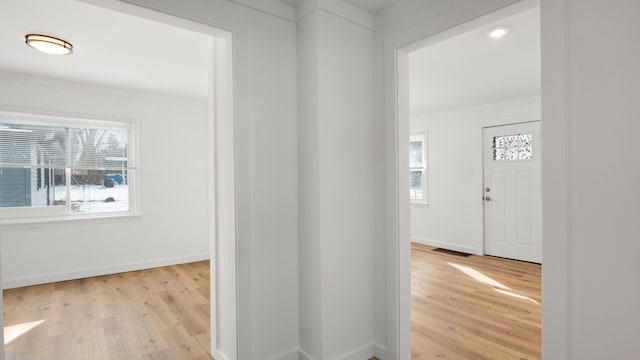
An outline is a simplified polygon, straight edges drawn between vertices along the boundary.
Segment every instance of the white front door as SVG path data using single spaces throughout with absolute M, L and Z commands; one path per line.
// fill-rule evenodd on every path
M 539 263 L 542 261 L 541 214 L 541 156 L 540 121 L 484 128 L 484 187 L 483 192 L 485 240 L 485 254 Z

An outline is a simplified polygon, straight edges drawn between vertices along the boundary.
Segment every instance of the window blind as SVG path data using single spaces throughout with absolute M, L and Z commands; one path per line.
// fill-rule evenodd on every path
M 35 167 L 43 165 L 47 165 L 47 167 L 65 167 L 65 129 L 61 127 L 54 127 L 34 126 L 4 123 L 0 123 L 0 167 Z
M 0 124 L 0 167 L 12 167 L 31 168 L 38 167 L 80 169 L 85 170 L 112 170 L 135 169 L 135 165 L 129 159 L 129 132 L 125 130 L 82 127 L 70 127 L 31 125 L 5 122 Z

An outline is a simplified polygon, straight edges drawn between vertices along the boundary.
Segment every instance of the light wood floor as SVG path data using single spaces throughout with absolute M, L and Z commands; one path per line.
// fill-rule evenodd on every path
M 209 261 L 182 265 L 8 290 L 4 291 L 5 326 L 9 327 L 8 338 L 15 329 L 34 327 L 6 345 L 7 359 L 89 360 L 158 359 L 209 360 Z M 470 256 L 465 257 L 417 244 L 412 244 L 412 359 L 451 359 L 479 360 L 540 359 L 541 344 L 540 265 L 489 257 Z
M 434 248 L 412 243 L 411 262 L 412 308 L 411 312 L 412 332 L 412 359 L 429 359 L 478 360 L 541 359 L 541 265 L 486 256 L 471 256 L 465 257 L 453 252 L 441 251 Z
M 7 360 L 27 359 L 50 360 L 101 360 L 160 359 L 169 360 L 212 359 L 209 355 L 209 261 L 176 266 L 13 289 L 4 291 L 5 324 L 8 338 L 16 330 L 32 328 L 6 345 Z

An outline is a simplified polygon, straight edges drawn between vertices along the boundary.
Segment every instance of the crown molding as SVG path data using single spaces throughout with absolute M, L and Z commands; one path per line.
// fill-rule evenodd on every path
M 299 20 L 303 18 L 314 9 L 320 9 L 345 19 L 368 30 L 373 31 L 374 27 L 373 14 L 341 0 L 303 0 L 296 8 L 296 20 Z
M 297 20 L 296 15 L 296 9 L 292 6 L 278 1 L 272 0 L 229 0 L 229 1 L 249 7 L 262 12 L 294 22 Z

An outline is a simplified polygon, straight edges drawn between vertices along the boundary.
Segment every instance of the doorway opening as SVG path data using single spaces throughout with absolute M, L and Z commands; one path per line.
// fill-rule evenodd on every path
M 402 75 L 404 70 L 399 68 L 398 95 L 398 122 L 408 119 L 406 126 L 399 123 L 399 143 L 411 136 L 405 146 L 409 148 L 410 166 L 406 176 L 410 194 L 408 212 L 400 211 L 400 227 L 408 226 L 406 237 L 413 243 L 403 257 L 401 245 L 400 268 L 409 272 L 411 281 L 400 292 L 400 305 L 411 309 L 401 310 L 400 323 L 405 319 L 421 331 L 411 333 L 411 343 L 400 344 L 400 350 L 410 348 L 413 356 L 455 355 L 457 351 L 472 351 L 466 357 L 479 356 L 472 348 L 496 351 L 531 358 L 539 358 L 541 353 L 541 331 L 540 266 L 525 263 L 527 282 L 522 291 L 518 291 L 519 284 L 497 274 L 495 268 L 521 268 L 516 261 L 497 259 L 459 260 L 461 254 L 490 255 L 540 263 L 542 259 L 541 238 L 540 131 L 535 129 L 503 129 L 510 126 L 536 126 L 541 118 L 540 57 L 540 29 L 539 6 L 534 2 L 525 2 L 500 10 L 405 47 L 398 55 L 400 66 L 407 65 L 406 80 Z M 475 315 L 475 321 L 485 321 L 484 317 L 495 316 L 490 321 L 508 331 L 510 327 L 527 327 L 527 337 L 533 337 L 530 344 L 513 345 L 508 338 L 493 342 L 467 324 L 471 321 L 464 312 Z M 523 323 L 514 323 L 502 317 L 498 308 L 491 314 L 482 315 L 483 301 L 506 305 L 513 299 L 523 304 L 522 312 L 534 314 L 531 318 L 522 317 Z M 478 289 L 468 284 L 456 289 L 444 289 L 438 285 L 437 273 L 478 283 Z M 420 169 L 416 168 L 416 138 L 422 138 Z M 472 299 L 460 289 L 471 288 L 485 295 Z M 513 142 L 514 148 L 496 147 L 495 139 Z M 493 38 L 491 31 L 499 28 L 507 32 L 503 38 Z M 498 165 L 509 168 L 508 183 L 499 182 L 504 172 Z M 448 347 L 436 346 L 427 339 L 442 336 L 438 343 L 449 343 Z M 425 309 L 438 306 L 451 308 L 440 314 Z M 455 312 L 461 316 L 454 321 L 441 314 Z M 473 347 L 465 349 L 464 341 L 477 341 Z M 404 97 L 408 98 L 408 111 L 403 109 Z M 458 321 L 458 326 L 437 326 Z M 501 129 L 516 131 L 498 135 Z M 439 297 L 444 297 L 440 303 L 432 304 Z M 520 353 L 519 346 L 529 352 Z M 529 167 L 538 172 L 529 174 Z M 500 151 L 501 158 L 492 157 Z M 405 291 L 411 295 L 403 300 Z M 505 188 L 512 192 L 505 196 Z M 442 268 L 433 267 L 442 262 Z
M 84 5 L 152 21 L 163 26 L 171 26 L 198 33 L 206 37 L 213 54 L 210 62 L 199 76 L 206 80 L 206 100 L 201 108 L 202 122 L 199 124 L 203 141 L 199 145 L 200 154 L 206 153 L 199 164 L 206 180 L 201 199 L 203 203 L 198 209 L 202 210 L 200 215 L 205 214 L 199 238 L 208 243 L 208 257 L 211 263 L 209 292 L 210 304 L 210 353 L 214 358 L 237 359 L 236 267 L 235 168 L 234 100 L 233 63 L 233 39 L 231 33 L 207 24 L 200 23 L 150 9 L 116 0 L 79 0 Z M 76 44 L 77 53 L 72 56 L 82 56 L 83 44 Z M 6 337 L 0 350 L 0 359 L 4 359 Z M 34 325 L 25 331 L 36 329 L 41 323 L 34 322 L 26 325 Z M 121 265 L 120 271 L 136 270 L 134 263 L 131 269 Z M 79 18 L 71 21 L 91 21 L 87 18 Z M 85 43 L 84 49 L 88 51 L 92 45 Z M 160 72 L 156 78 L 164 78 Z M 157 266 L 163 265 L 159 259 Z M 75 90 L 84 88 L 80 85 Z M 55 281 L 55 274 L 50 277 Z M 47 225 L 37 225 L 42 228 Z M 0 314 L 0 324 L 3 319 Z M 144 48 L 144 41 L 140 46 Z

